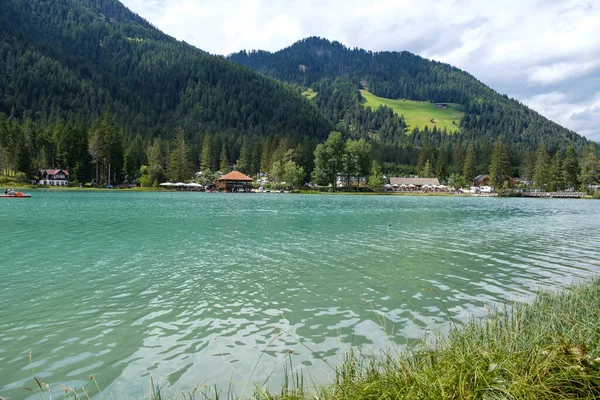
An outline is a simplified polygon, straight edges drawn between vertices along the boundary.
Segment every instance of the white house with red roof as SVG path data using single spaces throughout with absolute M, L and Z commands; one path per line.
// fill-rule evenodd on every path
M 40 179 L 38 183 L 41 185 L 62 186 L 68 186 L 69 171 L 64 169 L 44 169 L 39 171 Z

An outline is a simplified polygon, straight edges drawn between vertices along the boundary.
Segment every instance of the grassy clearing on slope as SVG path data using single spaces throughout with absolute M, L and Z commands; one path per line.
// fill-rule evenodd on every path
M 446 109 L 437 108 L 434 103 L 406 100 L 401 99 L 395 100 L 378 97 L 365 90 L 360 90 L 362 96 L 364 100 L 363 106 L 375 109 L 382 105 L 392 108 L 394 112 L 403 116 L 411 131 L 415 126 L 422 130 L 426 125 L 431 130 L 434 126 L 441 130 L 445 128 L 449 133 L 458 130 L 460 122 L 465 112 L 458 111 L 456 107 L 451 104 L 451 107 Z
M 318 92 L 313 91 L 311 88 L 309 88 L 303 92 L 302 91 L 302 95 L 306 97 L 308 100 L 312 100 L 313 99 L 317 96 Z

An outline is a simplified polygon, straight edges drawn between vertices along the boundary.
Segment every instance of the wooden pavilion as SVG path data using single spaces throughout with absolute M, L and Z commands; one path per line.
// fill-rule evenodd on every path
M 234 192 L 250 192 L 253 179 L 242 173 L 238 171 L 233 171 L 217 179 L 216 186 L 219 191 Z

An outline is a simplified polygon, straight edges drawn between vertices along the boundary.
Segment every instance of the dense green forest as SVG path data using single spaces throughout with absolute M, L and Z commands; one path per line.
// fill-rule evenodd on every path
M 38 170 L 44 168 L 65 168 L 69 170 L 71 183 L 88 183 L 94 181 L 101 185 L 123 182 L 138 182 L 145 186 L 154 186 L 169 179 L 176 181 L 189 181 L 197 171 L 203 171 L 203 180 L 210 181 L 216 171 L 227 172 L 234 168 L 251 175 L 264 171 L 272 173 L 274 177 L 279 177 L 273 165 L 279 166 L 291 161 L 302 172 L 300 181 L 308 182 L 313 166 L 313 154 L 319 140 L 310 136 L 262 134 L 233 135 L 227 132 L 194 134 L 191 138 L 181 129 L 171 134 L 172 139 L 157 137 L 124 134 L 124 129 L 120 127 L 114 114 L 106 113 L 88 125 L 83 119 L 67 122 L 44 123 L 28 119 L 22 122 L 0 113 L 0 166 L 2 174 L 10 176 L 6 180 L 18 180 L 25 183 L 37 175 Z
M 311 105 L 283 84 L 232 64 L 219 57 L 212 56 L 164 34 L 114 0 L 7 0 L 0 3 L 0 86 L 0 112 L 21 119 L 29 117 L 45 122 L 72 121 L 81 116 L 88 124 L 107 111 L 115 113 L 119 124 L 127 134 L 164 136 L 179 126 L 190 133 L 209 131 L 264 134 L 275 133 L 321 136 L 326 135 L 328 126 Z
M 272 179 L 297 182 L 323 181 L 323 143 L 331 131 L 339 132 L 339 140 L 357 152 L 345 154 L 346 175 L 371 172 L 392 175 L 434 174 L 445 181 L 458 172 L 468 181 L 476 174 L 489 172 L 495 144 L 500 138 L 507 151 L 509 176 L 526 175 L 542 140 L 549 155 L 574 153 L 578 162 L 583 161 L 587 141 L 506 96 L 501 96 L 466 73 L 446 64 L 430 61 L 406 52 L 368 52 L 318 38 L 305 39 L 279 52 L 241 52 L 226 59 L 211 55 L 164 34 L 115 0 L 4 0 L 0 6 L 0 175 L 18 176 L 23 182 L 34 178 L 40 168 L 69 168 L 72 182 L 118 183 L 124 181 L 155 185 L 165 179 L 190 180 L 196 171 L 203 171 L 202 180 L 234 168 L 249 174 L 268 173 Z M 378 96 L 456 103 L 465 112 L 456 135 L 438 129 L 409 130 L 403 118 L 384 106 L 377 109 L 365 108 L 359 91 L 362 86 Z M 462 166 L 470 154 L 468 170 Z M 368 147 L 369 163 L 364 156 Z
M 139 134 L 144 140 L 173 137 L 177 129 L 183 129 L 189 139 L 208 133 L 235 141 L 239 136 L 260 137 L 268 136 L 325 138 L 331 127 L 313 105 L 285 84 L 201 51 L 162 33 L 115 0 L 7 0 L 0 3 L 0 112 L 17 124 L 32 128 L 24 142 L 35 168 L 56 165 L 74 167 L 60 158 L 53 159 L 53 150 L 40 155 L 41 141 L 48 145 L 48 131 L 54 130 L 56 124 L 91 132 L 93 123 L 108 112 L 115 116 L 115 122 L 127 140 Z M 3 143 L 3 153 L 16 151 L 18 143 L 9 144 Z M 15 159 L 24 156 L 4 153 L 3 159 Z
M 489 163 L 493 144 L 501 137 L 511 156 L 511 165 L 516 168 L 543 140 L 550 149 L 564 152 L 572 145 L 580 156 L 587 142 L 585 138 L 554 123 L 515 100 L 499 94 L 467 73 L 447 64 L 428 60 L 408 52 L 373 52 L 357 48 L 351 49 L 339 43 L 312 37 L 300 41 L 287 48 L 274 53 L 263 51 L 240 52 L 229 56 L 230 60 L 249 67 L 266 75 L 298 85 L 300 91 L 309 88 L 318 95 L 312 97 L 323 113 L 338 129 L 351 137 L 361 137 L 375 141 L 380 152 L 376 157 L 379 162 L 400 165 L 416 165 L 419 151 L 426 145 L 442 153 L 457 144 L 464 146 L 475 144 L 482 173 Z M 465 114 L 460 123 L 460 135 L 448 135 L 441 129 L 407 131 L 402 116 L 396 116 L 389 109 L 363 110 L 359 88 L 365 88 L 375 95 L 386 98 L 451 103 L 456 103 Z

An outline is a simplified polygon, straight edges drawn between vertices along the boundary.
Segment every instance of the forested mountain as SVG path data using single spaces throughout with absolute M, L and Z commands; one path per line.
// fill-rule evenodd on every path
M 167 36 L 114 0 L 3 0 L 0 5 L 0 112 L 21 119 L 30 118 L 44 122 L 67 121 L 80 117 L 89 123 L 108 111 L 116 114 L 118 124 L 129 134 L 174 136 L 175 127 L 185 128 L 186 132 L 225 131 L 265 134 L 269 133 L 306 135 L 325 137 L 329 128 L 313 107 L 282 84 L 235 65 Z
M 450 65 L 429 60 L 407 52 L 373 52 L 357 48 L 351 49 L 339 43 L 315 37 L 311 37 L 300 41 L 285 49 L 272 53 L 264 51 L 240 52 L 229 56 L 230 60 L 249 67 L 264 74 L 310 89 L 318 94 L 313 98 L 326 116 L 342 130 L 363 137 L 377 138 L 387 151 L 407 155 L 399 158 L 388 155 L 379 160 L 415 165 L 416 155 L 425 143 L 437 149 L 444 148 L 458 143 L 464 146 L 473 142 L 477 147 L 479 157 L 484 165 L 488 163 L 493 144 L 500 136 L 509 149 L 514 167 L 518 165 L 527 153 L 534 151 L 542 139 L 551 150 L 565 152 L 568 146 L 573 146 L 580 155 L 587 140 L 581 136 L 549 120 L 515 100 L 499 94 L 467 73 Z M 359 88 L 367 88 L 371 93 L 384 98 L 456 103 L 465 114 L 460 123 L 460 134 L 446 135 L 434 128 L 433 132 L 415 132 L 406 136 L 402 130 L 389 128 L 405 125 L 402 118 L 393 116 L 389 110 L 379 112 L 386 114 L 387 118 L 378 118 L 379 123 L 374 126 L 373 119 L 362 110 Z M 390 151 L 390 146 L 406 150 L 402 152 Z
M 317 148 L 334 129 L 333 144 L 346 143 L 349 150 L 341 159 L 346 176 L 365 176 L 368 154 L 388 175 L 434 173 L 443 180 L 461 171 L 468 182 L 471 174 L 488 173 L 494 145 L 500 137 L 506 147 L 512 176 L 534 170 L 530 164 L 541 141 L 551 157 L 561 158 L 572 146 L 571 157 L 581 157 L 586 140 L 539 115 L 516 101 L 495 92 L 465 72 L 446 64 L 430 61 L 406 52 L 370 52 L 311 37 L 278 52 L 241 52 L 226 58 L 214 56 L 166 35 L 115 0 L 1 0 L 0 5 L 0 181 L 19 175 L 22 181 L 33 178 L 40 168 L 68 168 L 72 182 L 95 182 L 103 184 L 125 181 L 154 185 L 166 179 L 185 180 L 201 169 L 209 176 L 235 168 L 250 175 L 265 171 L 280 181 L 308 182 L 324 169 L 314 161 L 331 161 L 328 146 Z M 364 108 L 360 87 L 380 97 L 453 103 L 465 116 L 455 123 L 459 132 L 452 134 L 437 128 L 414 129 L 390 108 Z
M 20 172 L 33 178 L 39 168 L 70 168 L 72 181 L 90 181 L 94 175 L 102 184 L 109 180 L 108 172 L 110 164 L 112 181 L 139 179 L 141 165 L 149 165 L 153 184 L 165 178 L 170 150 L 168 141 L 181 129 L 190 148 L 190 169 L 206 168 L 216 171 L 222 163 L 233 165 L 243 153 L 250 172 L 256 172 L 271 156 L 262 155 L 263 150 L 272 152 L 282 143 L 293 148 L 300 146 L 299 154 L 310 154 L 318 141 L 324 139 L 332 127 L 315 106 L 286 84 L 262 75 L 169 37 L 129 10 L 116 0 L 1 0 L 0 5 L 0 177 Z M 311 159 L 304 167 L 309 171 Z

